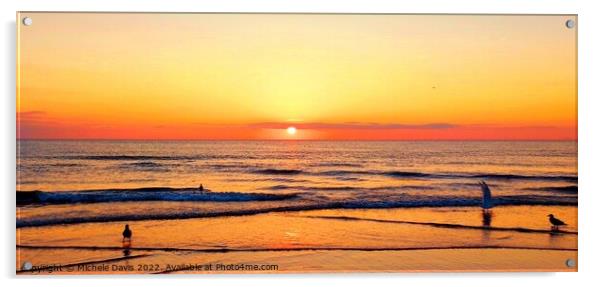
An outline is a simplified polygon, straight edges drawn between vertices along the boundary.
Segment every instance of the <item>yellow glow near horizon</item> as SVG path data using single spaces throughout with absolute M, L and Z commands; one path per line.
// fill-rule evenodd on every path
M 19 112 L 38 112 L 36 120 L 51 124 L 66 136 L 78 137 L 93 128 L 100 136 L 113 137 L 120 130 L 125 138 L 135 131 L 139 137 L 156 138 L 161 126 L 176 131 L 171 137 L 190 137 L 224 133 L 198 127 L 202 125 L 245 125 L 264 122 L 284 122 L 292 118 L 308 123 L 396 123 L 414 125 L 437 123 L 461 125 L 557 126 L 576 127 L 576 29 L 567 29 L 563 22 L 575 16 L 378 15 L 178 14 L 43 13 L 21 13 L 35 20 L 32 26 L 19 25 Z M 237 132 L 243 139 L 250 136 L 241 131 Z M 170 137 L 166 130 L 162 136 Z

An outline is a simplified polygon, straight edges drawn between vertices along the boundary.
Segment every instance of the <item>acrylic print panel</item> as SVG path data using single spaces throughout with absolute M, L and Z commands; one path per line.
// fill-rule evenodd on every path
M 577 168 L 576 15 L 432 15 L 52 13 L 23 12 L 18 14 L 16 269 L 18 274 L 252 273 L 323 272 L 486 271 L 577 271 Z

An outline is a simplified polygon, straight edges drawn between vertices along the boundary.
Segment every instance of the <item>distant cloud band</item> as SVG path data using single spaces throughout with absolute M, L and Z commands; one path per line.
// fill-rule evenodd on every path
M 249 127 L 275 129 L 283 129 L 292 126 L 303 129 L 353 129 L 372 130 L 395 129 L 447 129 L 456 128 L 457 125 L 446 123 L 435 123 L 415 125 L 409 124 L 389 124 L 367 123 L 357 123 L 353 122 L 347 123 L 299 123 L 277 122 L 264 122 L 262 123 L 257 123 L 249 125 Z

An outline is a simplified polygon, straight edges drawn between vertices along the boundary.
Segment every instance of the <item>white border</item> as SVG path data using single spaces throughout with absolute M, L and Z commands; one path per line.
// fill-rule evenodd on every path
M 600 265 L 598 259 L 602 256 L 598 242 L 602 241 L 597 203 L 602 201 L 602 189 L 595 184 L 600 172 L 597 162 L 602 162 L 602 137 L 597 123 L 602 123 L 601 101 L 602 93 L 602 73 L 601 42 L 602 12 L 599 1 L 537 0 L 416 0 L 412 1 L 374 0 L 318 1 L 304 0 L 265 0 L 261 1 L 243 0 L 201 1 L 167 0 L 104 0 L 100 1 L 52 0 L 5 0 L 0 2 L 2 22 L 0 43 L 2 60 L 1 78 L 3 91 L 0 132 L 2 139 L 0 175 L 3 188 L 1 189 L 3 210 L 2 231 L 2 254 L 0 269 L 3 286 L 80 286 L 84 284 L 92 286 L 143 284 L 147 287 L 173 285 L 197 286 L 201 285 L 222 286 L 237 284 L 249 286 L 292 286 L 344 284 L 350 286 L 502 286 L 562 286 L 589 285 L 600 281 L 596 275 Z M 579 273 L 537 273 L 411 274 L 359 274 L 309 275 L 253 275 L 165 276 L 160 277 L 136 276 L 111 276 L 111 281 L 74 279 L 70 277 L 54 277 L 50 280 L 41 278 L 18 278 L 14 276 L 15 213 L 14 200 L 15 177 L 15 11 L 103 11 L 174 12 L 327 12 L 350 13 L 497 13 L 544 14 L 578 14 L 579 44 L 579 188 L 580 192 L 579 209 Z

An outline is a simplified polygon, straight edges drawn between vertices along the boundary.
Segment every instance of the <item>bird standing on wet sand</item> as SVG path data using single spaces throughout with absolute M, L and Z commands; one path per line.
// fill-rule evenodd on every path
M 552 231 L 557 231 L 559 230 L 559 226 L 563 226 L 568 225 L 561 220 L 556 218 L 555 218 L 553 214 L 548 214 L 549 220 L 552 225 Z
M 124 231 L 122 232 L 123 238 L 123 240 L 121 241 L 125 242 L 126 240 L 131 241 L 132 233 L 133 232 L 129 229 L 129 225 L 126 224 L 125 227 Z

